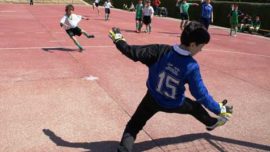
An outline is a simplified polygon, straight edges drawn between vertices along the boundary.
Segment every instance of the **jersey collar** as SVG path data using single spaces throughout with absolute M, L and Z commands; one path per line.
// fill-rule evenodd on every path
M 175 50 L 178 54 L 186 56 L 190 56 L 192 54 L 190 52 L 179 47 L 179 45 L 175 44 L 174 46 L 173 44 L 174 52 Z

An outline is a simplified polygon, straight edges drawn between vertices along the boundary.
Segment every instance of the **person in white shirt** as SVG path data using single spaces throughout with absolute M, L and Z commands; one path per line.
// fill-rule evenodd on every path
M 105 10 L 105 21 L 108 21 L 109 19 L 110 12 L 110 8 L 113 7 L 110 1 L 111 0 L 106 0 L 104 4 Z
M 92 5 L 94 11 L 95 7 L 97 8 L 98 16 L 99 14 L 99 4 L 100 0 L 94 0 L 94 3 Z
M 150 34 L 152 26 L 151 28 L 151 25 L 152 19 L 154 15 L 154 10 L 152 6 L 151 7 L 151 3 L 150 0 L 147 0 L 145 4 L 145 6 L 143 10 L 143 22 L 146 26 L 146 33 L 148 32 Z
M 74 6 L 70 4 L 66 6 L 65 11 L 66 12 L 65 14 L 60 21 L 60 26 L 64 28 L 65 29 L 67 33 L 79 49 L 81 53 L 82 50 L 83 52 L 83 48 L 80 44 L 75 37 L 77 34 L 77 36 L 81 36 L 81 34 L 85 35 L 88 38 L 94 38 L 94 35 L 90 35 L 85 31 L 79 27 L 78 26 L 78 25 L 82 18 L 88 20 L 88 18 L 78 15 L 77 15 L 73 13 L 74 9 Z

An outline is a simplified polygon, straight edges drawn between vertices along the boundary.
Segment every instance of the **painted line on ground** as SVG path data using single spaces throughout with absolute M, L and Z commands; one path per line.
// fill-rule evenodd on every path
M 53 48 L 65 48 L 78 49 L 73 46 L 45 46 L 43 47 L 19 47 L 15 48 L 17 47 L 11 48 L 0 48 L 0 50 L 22 50 L 37 49 L 44 49 L 48 48 L 46 49 Z M 82 46 L 85 48 L 113 48 L 116 46 L 112 45 L 105 45 L 101 46 Z
M 211 52 L 219 52 L 230 53 L 234 54 L 247 55 L 252 56 L 263 57 L 270 58 L 270 55 L 266 55 L 251 53 L 240 52 L 228 50 L 222 50 L 218 49 L 215 51 L 216 50 L 204 49 L 202 50 L 206 50 L 206 52 L 204 53 Z

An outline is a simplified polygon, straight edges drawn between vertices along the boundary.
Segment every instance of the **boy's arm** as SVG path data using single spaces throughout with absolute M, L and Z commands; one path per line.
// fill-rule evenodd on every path
M 191 71 L 187 77 L 187 81 L 189 85 L 190 93 L 191 91 L 192 96 L 194 96 L 197 101 L 198 102 L 202 104 L 208 109 L 212 112 L 218 115 L 220 114 L 221 110 L 219 103 L 215 101 L 212 97 L 208 92 L 208 91 L 203 82 L 200 72 L 198 64 L 194 64 L 192 71 Z
M 199 4 L 197 3 L 189 3 L 193 6 L 199 6 Z
M 82 19 L 89 20 L 89 18 L 84 16 L 81 16 Z
M 65 16 L 61 18 L 60 23 L 60 27 L 64 26 L 66 18 L 66 16 Z
M 154 44 L 148 45 L 130 45 L 126 42 L 123 40 L 119 40 L 121 41 L 115 42 L 116 46 L 120 52 L 121 52 L 126 56 L 132 60 L 136 62 L 139 61 L 148 66 L 154 63 L 165 53 L 171 49 L 171 46 L 167 45 Z
M 153 45 L 141 45 L 143 46 L 135 45 L 128 45 L 126 41 L 124 39 L 121 33 L 119 28 L 115 28 L 115 26 L 109 33 L 109 37 L 112 39 L 119 51 L 120 51 L 126 56 L 136 62 L 137 61 L 139 61 L 148 66 L 149 66 L 158 60 L 164 53 L 168 52 L 171 48 L 171 46 L 167 45 L 151 44 Z

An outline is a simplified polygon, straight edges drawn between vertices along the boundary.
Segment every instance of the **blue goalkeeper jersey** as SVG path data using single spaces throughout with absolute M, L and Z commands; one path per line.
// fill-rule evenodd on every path
M 189 51 L 181 49 L 178 45 L 172 46 L 155 44 L 151 45 L 139 46 L 134 45 L 132 46 L 128 45 L 125 41 L 120 41 L 116 43 L 117 48 L 125 55 L 134 61 L 139 61 L 145 64 L 149 67 L 149 72 L 147 82 L 147 87 L 151 95 L 160 106 L 167 108 L 174 108 L 178 107 L 182 105 L 185 99 L 185 84 L 189 84 L 189 89 L 191 93 L 194 98 L 212 112 L 216 114 L 220 114 L 220 106 L 212 97 L 208 92 L 205 86 L 201 77 L 199 66 L 195 59 L 191 56 Z

